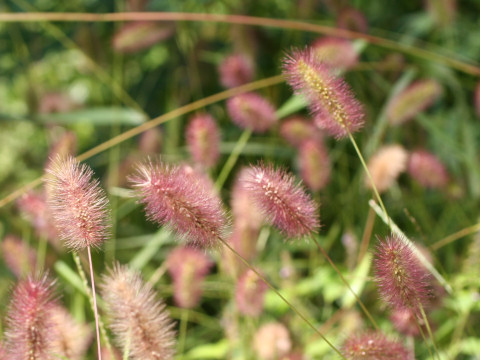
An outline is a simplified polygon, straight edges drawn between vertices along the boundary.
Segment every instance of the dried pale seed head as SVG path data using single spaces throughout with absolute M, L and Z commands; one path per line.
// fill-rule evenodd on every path
M 70 360 L 80 360 L 84 359 L 90 343 L 93 337 L 93 333 L 89 326 L 85 324 L 81 324 L 74 320 L 70 313 L 63 307 L 56 305 L 52 310 L 52 317 L 54 324 L 56 336 L 53 340 L 54 353 L 58 356 L 62 356 L 67 358 Z
M 288 329 L 283 324 L 276 322 L 271 322 L 263 325 L 258 329 L 254 336 L 254 347 L 256 352 L 260 359 L 265 360 L 270 360 L 283 359 L 292 350 L 292 343 Z
M 52 310 L 55 305 L 54 294 L 54 282 L 47 278 L 47 276 L 41 277 L 29 277 L 19 282 L 14 289 L 6 317 L 5 348 L 8 360 L 23 360 L 27 359 L 50 360 L 54 360 L 54 340 L 57 335 L 55 331 L 54 322 L 52 316 Z
M 227 224 L 226 216 L 220 199 L 214 190 L 213 185 L 207 177 L 188 166 L 168 165 L 161 162 L 156 163 L 148 162 L 138 166 L 137 173 L 129 179 L 138 191 L 141 201 L 145 206 L 145 210 L 149 219 L 161 225 L 167 225 L 176 232 L 185 237 L 194 244 L 205 247 L 216 245 L 224 235 Z
M 240 313 L 247 316 L 258 317 L 262 313 L 264 305 L 264 299 L 265 293 L 268 287 L 258 276 L 253 270 L 249 269 L 241 275 L 238 280 L 235 291 L 235 298 L 238 309 Z
M 220 155 L 219 147 L 220 143 L 220 133 L 216 122 L 210 114 L 202 114 L 201 115 L 197 115 L 191 118 L 186 130 L 186 141 L 191 155 L 194 161 L 206 168 L 214 167 L 217 163 Z
M 288 82 L 293 88 L 295 93 L 303 95 L 307 100 L 316 125 L 331 135 L 338 139 L 347 137 L 349 133 L 353 133 L 359 130 L 363 127 L 364 119 L 363 107 L 355 98 L 346 82 L 342 79 L 335 76 L 327 65 L 320 61 L 311 48 L 300 51 L 295 49 L 291 55 L 287 56 L 284 61 L 283 71 Z
M 139 138 L 138 145 L 138 149 L 140 153 L 147 155 L 152 155 L 157 154 L 161 151 L 163 140 L 163 132 L 159 127 L 155 127 L 143 132 Z
M 437 189 L 444 188 L 447 184 L 449 179 L 447 171 L 445 167 L 438 157 L 431 153 L 424 150 L 416 150 L 411 153 L 408 164 L 408 172 L 418 183 L 427 188 Z
M 229 115 L 237 126 L 246 129 L 250 129 L 254 132 L 259 133 L 263 133 L 267 131 L 275 125 L 277 121 L 277 118 L 275 114 L 275 109 L 271 103 L 265 98 L 255 93 L 244 93 L 235 96 L 227 100 L 227 110 Z
M 312 49 L 321 62 L 333 69 L 347 70 L 355 66 L 358 62 L 358 55 L 353 46 L 351 41 L 345 39 L 333 37 L 322 37 L 314 41 L 312 45 Z
M 98 180 L 93 179 L 93 172 L 87 165 L 79 164 L 72 156 L 64 159 L 58 158 L 53 161 L 51 166 L 47 171 L 51 176 L 48 180 L 49 195 L 48 204 L 61 237 L 69 248 L 76 251 L 89 247 L 100 247 L 109 234 L 109 219 L 108 200 L 104 192 L 101 188 Z
M 318 191 L 324 188 L 330 182 L 331 165 L 327 150 L 323 142 L 311 140 L 305 142 L 299 147 L 298 160 L 302 179 L 309 188 L 314 191 Z
M 117 52 L 122 53 L 135 53 L 148 48 L 159 42 L 169 38 L 175 33 L 175 24 L 172 22 L 134 21 L 125 25 L 115 33 L 112 42 L 113 49 Z
M 37 256 L 36 251 L 32 248 L 20 238 L 14 235 L 8 234 L 2 239 L 1 248 L 5 263 L 11 272 L 18 278 L 22 278 L 25 274 L 34 272 L 37 265 Z
M 199 304 L 203 291 L 203 283 L 205 278 L 213 264 L 203 251 L 189 247 L 177 247 L 168 255 L 167 262 L 168 271 L 173 279 L 174 289 L 174 296 L 175 302 L 179 307 L 188 308 L 192 308 Z
M 420 313 L 420 306 L 424 307 L 429 303 L 430 291 L 429 287 L 430 277 L 427 271 L 420 263 L 410 247 L 403 242 L 399 237 L 393 235 L 380 241 L 377 247 L 374 260 L 375 280 L 379 287 L 379 291 L 385 301 L 391 305 L 394 309 L 409 309 L 418 314 Z
M 400 125 L 414 118 L 418 114 L 432 106 L 442 93 L 442 87 L 436 80 L 430 79 L 423 80 L 420 80 L 413 83 L 390 100 L 387 109 L 387 114 L 389 121 L 392 125 Z
M 398 332 L 407 336 L 412 336 L 416 337 L 420 336 L 420 332 L 418 328 L 419 323 L 422 327 L 424 332 L 428 331 L 426 330 L 424 322 L 422 318 L 417 316 L 412 310 L 408 309 L 394 309 L 391 314 L 390 319 L 395 328 Z
M 411 358 L 409 351 L 400 342 L 393 340 L 387 338 L 383 333 L 377 331 L 375 332 L 368 332 L 361 334 L 350 336 L 343 345 L 342 350 L 344 356 L 349 360 L 410 360 Z
M 219 67 L 220 79 L 222 86 L 229 88 L 240 86 L 253 80 L 254 74 L 254 67 L 252 61 L 246 56 L 242 54 L 233 54 L 226 57 L 222 62 Z
M 295 147 L 299 147 L 302 143 L 309 140 L 322 141 L 323 137 L 320 131 L 315 125 L 312 120 L 301 116 L 295 115 L 288 118 L 281 123 L 280 128 L 280 133 L 283 138 L 291 145 Z
M 373 181 L 378 191 L 381 193 L 389 189 L 393 185 L 395 181 L 402 172 L 406 171 L 407 167 L 408 153 L 401 145 L 388 145 L 381 148 L 372 156 L 367 165 Z M 365 176 L 365 183 L 367 187 L 372 188 L 371 180 Z
M 175 351 L 175 334 L 173 330 L 174 324 L 171 320 L 162 301 L 158 300 L 156 295 L 150 284 L 143 282 L 139 273 L 117 264 L 110 271 L 108 275 L 104 275 L 101 284 L 101 292 L 106 305 L 108 316 L 111 322 L 110 327 L 115 336 L 115 340 L 124 352 L 128 347 L 131 360 L 166 360 L 173 359 Z
M 248 192 L 249 196 L 262 211 L 269 221 L 289 238 L 296 238 L 310 235 L 319 229 L 318 209 L 315 203 L 300 184 L 295 184 L 295 178 L 290 174 L 281 169 L 276 169 L 271 165 L 266 165 L 261 164 L 256 166 L 251 166 L 242 181 L 243 185 Z

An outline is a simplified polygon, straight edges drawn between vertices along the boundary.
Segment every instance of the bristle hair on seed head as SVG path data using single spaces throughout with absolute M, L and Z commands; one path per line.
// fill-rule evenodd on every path
M 410 246 L 405 243 L 397 235 L 391 235 L 383 240 L 379 239 L 374 259 L 375 279 L 379 287 L 379 291 L 386 302 L 396 309 L 409 309 L 413 311 L 417 314 L 420 314 L 420 307 L 424 307 L 428 304 L 430 295 L 429 286 L 430 277 L 428 272 L 420 263 Z
M 249 196 L 262 211 L 270 222 L 289 238 L 298 238 L 310 235 L 319 229 L 318 209 L 315 203 L 300 184 L 296 183 L 294 176 L 281 169 L 276 169 L 271 165 L 265 165 L 261 163 L 255 166 L 250 166 L 242 180 L 243 185 L 248 192 Z
M 411 356 L 409 352 L 403 344 L 395 340 L 388 339 L 384 334 L 379 331 L 372 331 L 353 335 L 344 342 L 342 349 L 343 354 L 347 360 L 410 360 Z
M 54 286 L 55 282 L 49 279 L 47 275 L 41 276 L 30 276 L 20 282 L 15 286 L 7 313 L 6 320 L 5 345 L 5 350 L 8 360 L 18 360 L 31 359 L 54 360 L 54 340 L 56 336 L 54 322 L 52 318 L 52 310 L 56 302 L 54 291 Z
M 419 149 L 412 152 L 410 155 L 408 163 L 408 172 L 418 183 L 426 188 L 437 189 L 443 188 L 448 184 L 449 176 L 445 166 L 437 156 L 432 153 L 422 149 Z
M 219 67 L 220 79 L 222 86 L 229 88 L 236 87 L 252 81 L 254 74 L 254 67 L 252 61 L 246 55 L 240 54 L 231 54 L 225 58 L 222 62 Z
M 245 129 L 250 129 L 256 133 L 264 133 L 273 127 L 277 121 L 277 117 L 275 113 L 275 109 L 271 102 L 262 96 L 255 93 L 251 92 L 237 95 L 227 100 L 227 110 L 234 123 L 238 126 Z
M 58 305 L 53 308 L 52 317 L 53 318 L 56 336 L 53 341 L 54 351 L 57 357 L 61 358 L 62 356 L 67 358 L 70 360 L 80 360 L 84 359 L 89 346 L 91 342 L 93 333 L 87 324 L 78 323 L 67 310 L 67 309 L 59 305 Z
M 331 135 L 338 139 L 347 137 L 349 133 L 353 133 L 360 130 L 363 126 L 364 122 L 364 111 L 362 106 L 355 98 L 347 83 L 341 78 L 335 76 L 327 65 L 320 61 L 311 48 L 307 48 L 303 50 L 294 50 L 284 59 L 283 72 L 288 82 L 296 94 L 304 95 L 307 100 L 316 125 Z
M 179 246 L 170 252 L 166 261 L 168 270 L 173 280 L 174 290 L 174 298 L 175 302 L 179 307 L 186 308 L 193 308 L 200 302 L 203 291 L 204 278 L 208 273 L 213 264 L 212 262 L 202 250 L 190 247 Z
M 186 130 L 186 141 L 190 152 L 194 161 L 206 168 L 211 168 L 217 164 L 220 154 L 219 150 L 220 138 L 220 133 L 216 122 L 212 116 L 208 114 L 198 114 L 191 118 Z
M 264 307 L 264 299 L 265 293 L 268 288 L 267 284 L 251 269 L 247 269 L 238 279 L 235 291 L 235 298 L 238 309 L 241 314 L 248 316 L 257 317 L 261 315 Z
M 72 157 L 63 158 L 57 157 L 46 171 L 51 175 L 47 178 L 48 194 L 48 204 L 61 237 L 65 242 L 66 246 L 75 251 L 90 247 L 99 247 L 108 236 L 110 226 L 109 219 L 108 200 L 97 179 L 93 179 L 93 172 L 86 164 L 80 164 Z
M 139 272 L 129 269 L 125 266 L 117 264 L 102 279 L 101 292 L 106 305 L 108 316 L 111 322 L 110 327 L 115 336 L 116 342 L 124 351 L 128 348 L 130 359 L 137 360 L 168 360 L 173 359 L 175 352 L 175 333 L 173 329 L 174 325 L 169 316 L 162 301 L 158 299 L 151 285 L 143 282 Z
M 212 182 L 203 174 L 186 165 L 169 165 L 159 161 L 157 162 L 149 161 L 138 166 L 137 171 L 130 179 L 140 198 L 140 202 L 144 204 L 147 217 L 151 220 L 161 225 L 166 225 L 180 235 L 185 237 L 193 244 L 203 247 L 211 247 L 217 245 L 226 233 L 227 219 L 220 199 L 213 186 Z

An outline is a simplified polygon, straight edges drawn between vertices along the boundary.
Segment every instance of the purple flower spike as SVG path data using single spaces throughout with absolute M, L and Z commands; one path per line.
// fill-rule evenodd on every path
M 273 105 L 266 98 L 254 93 L 245 93 L 243 94 L 237 95 L 231 98 L 227 102 L 227 109 L 230 116 L 235 124 L 242 128 L 250 128 L 254 132 L 259 133 L 263 133 L 273 127 L 277 121 Z
M 317 126 L 324 130 L 331 135 L 338 139 L 347 137 L 349 132 L 352 133 L 362 129 L 364 114 L 362 105 L 356 100 L 348 85 L 344 80 L 333 75 L 329 67 L 320 61 L 311 47 L 301 51 L 296 50 L 284 60 L 284 73 L 288 82 L 292 87 L 295 93 L 303 95 L 307 100 Z
M 362 334 L 351 336 L 346 340 L 343 346 L 343 355 L 349 360 L 409 360 L 412 358 L 410 355 L 408 350 L 398 341 L 388 339 L 383 333 L 377 331 L 375 332 L 367 332 Z
M 211 115 L 207 114 L 195 115 L 190 121 L 186 130 L 186 139 L 188 147 L 194 161 L 202 165 L 203 167 L 208 168 L 215 166 L 217 164 L 220 154 L 219 149 L 220 139 L 220 135 L 217 123 Z
M 379 291 L 386 302 L 396 309 L 409 309 L 418 314 L 420 313 L 420 306 L 424 307 L 427 303 L 429 299 L 429 289 L 428 287 L 429 275 L 419 262 L 411 248 L 404 243 L 396 236 L 393 235 L 378 244 L 374 262 L 375 274 L 375 279 L 379 287 Z
M 150 283 L 144 283 L 139 272 L 131 270 L 127 267 L 117 264 L 110 270 L 109 274 L 103 276 L 102 287 L 102 296 L 105 301 L 108 315 L 111 320 L 110 327 L 116 338 L 116 342 L 124 350 L 129 348 L 129 359 L 136 360 L 170 360 L 174 358 L 175 352 L 175 339 L 174 324 L 165 308 L 165 304 L 158 298 Z
M 179 234 L 185 236 L 194 243 L 201 246 L 209 247 L 217 243 L 224 235 L 227 222 L 220 198 L 214 191 L 212 183 L 204 175 L 197 172 L 189 166 L 170 166 L 160 162 L 156 164 L 149 162 L 139 166 L 136 174 L 130 179 L 142 198 L 141 202 L 145 205 L 146 213 L 149 219 L 161 225 L 166 224 Z
M 108 215 L 108 201 L 97 179 L 92 180 L 93 172 L 87 165 L 80 165 L 72 156 L 65 159 L 57 157 L 47 171 L 52 177 L 48 179 L 49 196 L 48 203 L 61 237 L 66 243 L 67 247 L 77 251 L 90 246 L 99 247 L 106 238 L 109 230 Z
M 300 185 L 295 184 L 295 180 L 293 176 L 280 169 L 274 169 L 273 166 L 265 166 L 261 164 L 259 165 L 250 167 L 243 180 L 243 185 L 248 191 L 251 197 L 256 204 L 263 212 L 271 223 L 282 231 L 289 238 L 308 236 L 319 228 L 319 222 L 317 212 L 317 207 L 315 203 Z
M 30 277 L 18 283 L 14 290 L 7 315 L 6 323 L 7 327 L 5 335 L 5 347 L 7 355 L 7 359 L 15 360 L 30 359 L 40 359 L 53 360 L 55 333 L 53 330 L 55 324 L 52 318 L 52 311 L 55 304 L 53 294 L 54 282 L 44 276 L 38 279 Z

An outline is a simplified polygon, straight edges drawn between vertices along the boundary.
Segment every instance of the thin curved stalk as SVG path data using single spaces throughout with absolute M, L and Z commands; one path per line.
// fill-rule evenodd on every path
M 390 217 L 389 217 L 387 212 L 380 195 L 371 175 L 367 165 L 359 148 L 355 140 L 350 131 L 349 132 L 347 128 L 348 135 L 351 142 L 358 156 L 363 167 L 372 186 L 373 191 L 378 201 L 387 220 L 387 225 L 390 229 L 391 228 Z
M 379 330 L 378 324 L 376 322 L 373 317 L 363 303 L 359 297 L 347 281 L 339 270 L 338 268 L 329 256 L 328 254 L 318 242 L 316 238 L 312 236 L 312 240 L 313 240 L 317 247 L 327 260 L 340 277 L 342 281 L 347 287 L 355 298 L 358 303 L 367 317 L 368 317 L 370 321 L 377 331 L 378 330 Z
M 89 265 L 91 281 L 93 304 L 95 320 L 96 333 L 97 341 L 98 356 L 98 360 L 102 360 L 101 353 L 100 331 L 99 329 L 99 321 L 97 305 L 96 296 L 94 277 L 92 261 L 91 252 L 90 246 L 87 246 L 87 249 Z
M 288 306 L 297 315 L 316 333 L 324 340 L 331 349 L 335 351 L 340 358 L 344 360 L 347 360 L 342 354 L 304 315 L 289 301 L 261 274 L 241 255 L 234 249 L 226 241 L 221 238 L 218 238 L 223 244 L 225 246 L 231 251 L 250 269 Z
M 93 299 L 91 290 L 88 284 L 87 278 L 84 271 L 79 257 L 77 253 L 73 252 L 72 255 L 78 271 L 79 275 L 82 280 L 88 300 L 93 311 L 95 305 Z M 113 356 L 113 350 L 110 342 L 104 325 L 101 319 L 98 317 L 98 323 L 101 334 L 104 341 L 111 356 Z
M 470 64 L 454 58 L 429 51 L 422 48 L 406 44 L 402 44 L 395 41 L 376 36 L 365 34 L 323 25 L 318 25 L 299 21 L 267 18 L 242 15 L 234 15 L 199 13 L 159 12 L 130 12 L 97 14 L 93 13 L 54 13 L 0 13 L 0 21 L 7 22 L 43 22 L 47 21 L 68 22 L 105 22 L 128 21 L 184 21 L 213 22 L 245 25 L 278 28 L 318 33 L 351 39 L 362 39 L 374 45 L 444 64 L 471 75 L 480 76 L 480 68 L 474 64 Z
M 99 145 L 96 146 L 80 155 L 75 158 L 79 161 L 83 161 L 115 146 L 129 139 L 161 124 L 183 115 L 227 99 L 235 95 L 242 93 L 256 90 L 278 84 L 283 82 L 283 75 L 277 75 L 275 76 L 263 79 L 234 88 L 226 90 L 193 102 L 162 115 L 116 136 Z M 14 191 L 0 200 L 0 208 L 15 200 L 26 192 L 36 187 L 42 183 L 44 178 L 40 177 Z
M 463 237 L 477 232 L 480 231 L 480 223 L 478 223 L 471 226 L 465 228 L 446 237 L 431 245 L 430 248 L 435 251 L 442 247 Z

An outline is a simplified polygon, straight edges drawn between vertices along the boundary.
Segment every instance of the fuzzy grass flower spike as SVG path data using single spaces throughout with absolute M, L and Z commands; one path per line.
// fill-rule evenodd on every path
M 362 105 L 357 101 L 346 82 L 333 74 L 329 66 L 319 60 L 315 52 L 310 48 L 303 50 L 294 50 L 291 55 L 287 56 L 284 61 L 283 69 L 284 75 L 296 94 L 304 95 L 307 100 L 316 125 L 331 135 L 338 139 L 347 137 L 349 133 L 354 133 L 362 128 L 364 121 L 364 114 Z
M 188 166 L 168 165 L 161 162 L 155 163 L 150 161 L 139 166 L 137 172 L 130 180 L 138 191 L 148 217 L 153 221 L 161 225 L 166 224 L 177 233 L 184 236 L 196 245 L 207 247 L 215 245 L 225 232 L 227 221 L 220 199 L 213 189 L 213 185 L 206 176 Z
M 388 339 L 383 333 L 377 331 L 375 332 L 368 332 L 351 336 L 346 340 L 343 346 L 343 355 L 349 360 L 408 360 L 412 359 L 407 349 L 398 341 Z
M 158 300 L 152 286 L 143 282 L 139 273 L 117 264 L 102 280 L 102 294 L 106 304 L 111 322 L 111 328 L 124 353 L 128 351 L 130 360 L 170 360 L 174 358 L 175 333 L 173 329 L 174 324 L 171 320 L 162 301 Z
M 318 210 L 315 203 L 301 185 L 295 183 L 295 178 L 290 174 L 281 169 L 276 169 L 271 165 L 267 165 L 259 164 L 248 169 L 246 174 L 242 179 L 243 185 L 256 205 L 260 208 L 270 222 L 288 237 L 291 238 L 308 236 L 317 231 L 319 227 Z
M 54 292 L 54 282 L 46 276 L 36 278 L 30 277 L 19 282 L 14 289 L 6 317 L 5 350 L 8 360 L 22 360 L 26 359 L 43 360 L 54 360 L 55 347 L 54 343 L 56 336 L 54 329 L 55 323 L 52 316 L 55 304 L 53 290 Z
M 395 309 L 409 309 L 419 314 L 421 310 L 428 302 L 429 298 L 429 275 L 425 268 L 421 265 L 410 247 L 403 242 L 397 236 L 393 235 L 386 238 L 377 245 L 377 249 L 374 260 L 375 276 L 376 281 L 383 299 Z
M 69 248 L 76 251 L 89 247 L 100 247 L 108 235 L 110 225 L 108 219 L 109 214 L 108 205 L 108 200 L 97 179 L 92 179 L 93 171 L 86 165 L 80 164 L 72 157 L 63 158 L 57 157 L 46 171 L 52 176 L 48 179 L 49 195 L 48 203 L 56 225 L 61 237 Z

